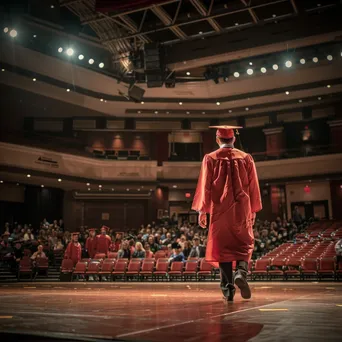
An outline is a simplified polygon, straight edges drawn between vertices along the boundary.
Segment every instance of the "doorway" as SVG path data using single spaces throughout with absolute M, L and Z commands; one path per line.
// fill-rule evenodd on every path
M 322 200 L 324 201 L 320 201 L 298 202 L 292 202 L 291 205 L 291 212 L 293 212 L 295 207 L 298 206 L 299 211 L 304 219 L 316 218 L 319 219 L 329 219 L 329 209 L 328 200 Z

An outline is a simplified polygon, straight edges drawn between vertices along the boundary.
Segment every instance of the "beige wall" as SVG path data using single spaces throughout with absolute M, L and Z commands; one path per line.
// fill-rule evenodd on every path
M 328 200 L 329 212 L 330 218 L 332 215 L 332 205 L 331 198 L 330 185 L 329 180 L 325 182 L 299 183 L 291 184 L 287 184 L 286 187 L 287 207 L 288 217 L 291 218 L 291 202 L 306 202 L 313 201 Z M 303 190 L 306 185 L 310 186 L 311 191 L 308 193 Z

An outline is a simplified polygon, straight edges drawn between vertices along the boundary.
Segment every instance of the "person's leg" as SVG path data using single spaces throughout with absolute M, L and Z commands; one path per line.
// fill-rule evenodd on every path
M 234 282 L 239 288 L 240 289 L 242 298 L 247 299 L 251 298 L 251 291 L 247 281 L 248 267 L 248 262 L 244 261 L 237 261 L 236 267 L 237 265 L 237 267 L 234 278 Z
M 221 289 L 224 296 L 227 300 L 232 301 L 235 293 L 235 288 L 233 282 L 233 271 L 232 262 L 225 262 L 223 263 L 219 263 L 220 272 L 221 278 Z

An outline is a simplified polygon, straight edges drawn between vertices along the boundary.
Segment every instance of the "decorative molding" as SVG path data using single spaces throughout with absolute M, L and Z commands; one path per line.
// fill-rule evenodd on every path
M 284 129 L 284 127 L 275 127 L 273 128 L 269 128 L 263 129 L 264 134 L 266 135 L 270 135 L 282 133 Z

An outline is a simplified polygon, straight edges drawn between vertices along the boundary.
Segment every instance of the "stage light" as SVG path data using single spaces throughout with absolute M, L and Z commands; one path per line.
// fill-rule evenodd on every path
M 84 55 L 80 54 L 78 57 L 79 60 L 83 60 L 84 59 Z
M 3 29 L 4 33 L 8 33 L 9 29 L 10 28 L 6 27 Z
M 286 95 L 290 95 L 288 94 L 291 92 L 287 91 L 285 93 Z
M 9 34 L 10 34 L 11 37 L 14 38 L 17 36 L 17 31 L 14 29 L 12 29 Z
M 289 60 L 285 62 L 285 66 L 288 68 L 292 67 L 292 61 Z
M 141 104 L 144 104 L 144 101 L 141 101 Z
M 262 67 L 261 70 L 262 73 L 266 73 L 267 71 L 268 70 L 264 67 Z
M 189 76 L 192 74 L 190 72 L 186 72 L 186 75 Z
M 27 178 L 30 178 L 32 176 L 29 174 L 27 174 Z
M 179 105 L 183 105 L 183 103 L 181 102 L 179 102 Z
M 44 188 L 44 185 L 41 185 L 41 188 Z
M 215 104 L 219 106 L 221 103 L 219 102 L 215 102 L 217 103 Z
M 94 64 L 94 59 L 89 59 L 88 63 L 89 61 L 89 64 L 92 64 L 90 65 Z
M 74 50 L 72 48 L 68 48 L 66 51 L 66 53 L 68 56 L 72 56 L 74 54 Z
M 100 63 L 99 64 L 99 68 L 104 68 L 104 63 L 102 62 Z
M 32 82 L 36 82 L 36 78 L 31 79 L 34 81 Z
M 277 64 L 275 64 L 272 66 L 273 70 L 278 70 L 278 68 L 279 68 Z
M 67 92 L 71 92 L 70 91 L 69 87 L 68 89 L 66 89 Z
M 315 63 L 319 62 L 318 61 L 318 58 L 316 57 L 315 57 L 311 60 Z
M 327 60 L 332 61 L 333 60 L 333 56 L 332 55 L 328 55 L 327 58 Z
M 239 72 L 234 72 L 233 76 L 234 74 L 234 77 L 238 78 L 240 76 Z
M 248 70 L 247 68 L 247 73 L 248 75 L 252 75 L 254 71 L 252 70 L 254 69 L 249 68 Z
M 303 58 L 302 59 L 301 57 L 300 62 L 303 66 L 306 62 L 307 61 Z
M 63 52 L 63 48 L 61 47 L 59 47 L 58 50 L 59 53 L 62 53 Z
M 61 180 L 59 177 L 58 182 L 62 182 L 62 178 Z

